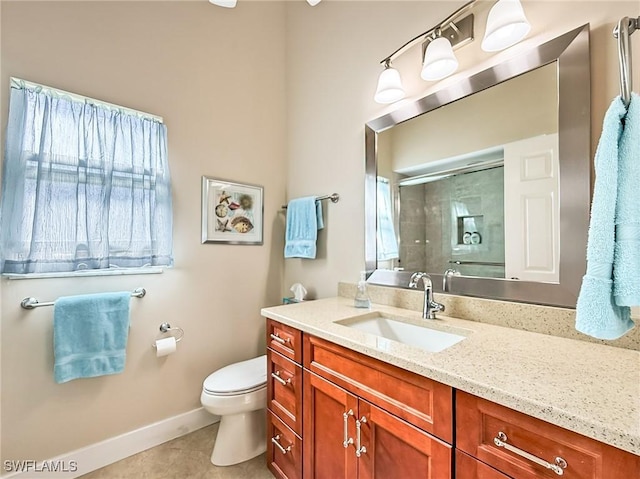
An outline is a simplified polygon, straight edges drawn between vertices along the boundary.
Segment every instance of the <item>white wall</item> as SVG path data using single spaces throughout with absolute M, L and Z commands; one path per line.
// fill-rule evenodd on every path
M 378 137 L 391 136 L 392 151 L 391 158 L 393 170 L 409 174 L 420 174 L 421 168 L 428 164 L 474 153 L 515 141 L 558 131 L 558 65 L 554 63 L 527 73 L 458 101 L 454 102 L 382 132 Z M 455 142 L 449 141 L 451 130 L 459 134 Z M 482 114 L 482 123 L 477 122 Z M 378 166 L 381 159 L 379 151 Z
M 300 1 L 287 4 L 287 79 L 288 165 L 287 198 L 311 194 L 323 194 L 336 191 L 342 195 L 341 203 L 327 205 L 325 228 L 320 234 L 318 260 L 285 259 L 284 292 L 293 282 L 301 282 L 319 298 L 335 295 L 337 281 L 356 281 L 364 263 L 364 126 L 366 122 L 398 107 L 379 105 L 372 101 L 380 68 L 379 61 L 412 37 L 432 27 L 465 2 L 460 1 L 358 2 L 326 1 L 309 11 Z M 494 1 L 483 1 L 475 8 L 477 40 L 457 51 L 461 71 L 440 83 L 430 84 L 419 78 L 420 58 L 419 47 L 411 49 L 393 62 L 401 73 L 409 99 L 419 98 L 469 73 L 481 70 L 489 64 L 514 54 L 518 49 L 537 44 L 586 23 L 591 23 L 592 124 L 593 152 L 598 139 L 605 110 L 618 91 L 618 73 L 616 43 L 611 34 L 612 28 L 622 16 L 640 16 L 640 3 L 636 1 L 575 1 L 523 1 L 524 7 L 533 28 L 528 39 L 512 49 L 494 55 L 481 51 L 479 37 L 483 34 L 488 10 Z M 640 83 L 640 61 L 635 61 L 634 68 L 636 91 Z M 631 36 L 634 52 L 640 51 L 640 34 Z
M 243 2 L 234 10 L 216 8 L 205 2 L 1 2 L 1 51 L 2 135 L 6 129 L 8 78 L 14 76 L 163 116 L 168 128 L 169 160 L 173 179 L 175 268 L 160 275 L 26 280 L 2 280 L 0 313 L 2 317 L 2 459 L 46 459 L 198 407 L 203 380 L 213 370 L 234 361 L 254 357 L 264 351 L 264 322 L 259 313 L 261 306 L 277 304 L 281 300 L 283 229 L 274 219 L 285 197 L 285 120 L 284 54 L 285 4 Z M 52 308 L 23 311 L 18 304 L 26 295 L 47 301 L 65 295 L 133 289 L 143 285 L 149 293 L 143 300 L 132 300 L 132 319 L 125 371 L 119 375 L 75 381 L 59 385 L 53 382 Z M 202 174 L 265 186 L 265 246 L 200 245 L 200 181 Z M 157 359 L 151 346 L 164 320 L 186 331 L 176 354 Z

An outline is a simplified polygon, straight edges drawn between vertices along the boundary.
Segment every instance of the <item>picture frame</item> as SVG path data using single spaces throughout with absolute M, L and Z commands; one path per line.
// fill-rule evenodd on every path
M 202 244 L 209 243 L 235 244 L 242 245 L 263 245 L 263 238 L 264 207 L 262 186 L 234 182 L 202 175 Z

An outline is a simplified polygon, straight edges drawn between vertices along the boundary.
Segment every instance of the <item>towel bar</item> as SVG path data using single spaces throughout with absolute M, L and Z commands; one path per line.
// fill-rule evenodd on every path
M 21 303 L 21 307 L 28 310 L 43 306 L 53 306 L 55 302 L 54 301 L 50 302 L 39 302 L 36 298 L 32 297 L 28 297 L 23 299 Z M 146 290 L 141 287 L 135 289 L 131 294 L 132 297 L 143 298 L 146 294 Z
M 340 195 L 337 193 L 332 193 L 334 194 L 320 196 L 316 198 L 316 201 L 319 201 L 329 199 L 334 203 L 337 203 L 340 199 Z M 287 205 L 282 205 L 281 209 L 287 209 Z

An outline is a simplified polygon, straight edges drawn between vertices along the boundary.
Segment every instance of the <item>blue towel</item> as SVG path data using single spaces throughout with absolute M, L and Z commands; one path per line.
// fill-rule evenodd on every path
M 85 378 L 118 373 L 124 369 L 126 355 L 125 351 L 128 337 L 131 292 L 119 292 L 98 294 L 62 297 L 54 302 L 54 354 L 55 358 L 54 375 L 56 383 L 62 383 L 79 378 Z
M 622 120 L 626 112 L 623 102 L 618 96 L 612 103 L 605 115 L 602 132 L 595 157 L 595 168 L 596 176 L 592 204 L 587 249 L 587 267 L 578 298 L 576 310 L 576 329 L 581 332 L 600 339 L 617 339 L 634 326 L 630 318 L 630 308 L 616 305 L 613 295 L 613 271 L 615 236 L 615 215 L 618 184 L 618 145 L 622 129 Z
M 288 203 L 287 211 L 284 258 L 301 258 L 314 259 L 316 256 L 316 250 L 317 230 L 324 228 L 322 217 L 322 208 L 321 203 L 315 196 L 294 199 Z
M 617 306 L 640 306 L 640 98 L 637 94 L 632 93 L 619 144 L 619 154 L 618 191 L 616 209 L 616 236 L 614 262 L 614 295 Z

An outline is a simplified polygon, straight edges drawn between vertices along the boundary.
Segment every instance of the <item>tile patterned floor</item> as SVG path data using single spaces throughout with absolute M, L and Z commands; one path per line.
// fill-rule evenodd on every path
M 273 479 L 273 475 L 268 471 L 264 454 L 246 462 L 234 466 L 222 467 L 217 467 L 211 464 L 210 457 L 217 432 L 219 422 L 130 457 L 80 477 L 84 479 L 218 479 Z

